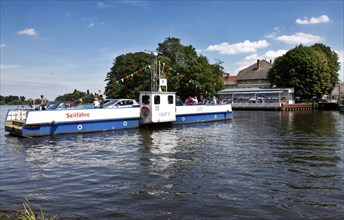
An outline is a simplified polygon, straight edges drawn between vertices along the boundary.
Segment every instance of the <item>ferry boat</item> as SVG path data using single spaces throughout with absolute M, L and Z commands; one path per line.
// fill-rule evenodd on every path
M 24 137 L 28 137 L 75 133 L 80 133 L 106 131 L 121 129 L 138 128 L 145 125 L 150 125 L 160 123 L 169 123 L 173 125 L 177 125 L 225 120 L 232 119 L 233 115 L 231 106 L 230 104 L 220 105 L 189 105 L 177 106 L 176 103 L 175 93 L 171 92 L 152 92 L 149 91 L 140 93 L 140 107 L 116 108 L 79 109 L 45 110 L 21 109 L 9 109 L 6 118 L 5 130 L 13 135 Z
M 123 108 L 76 108 L 49 110 L 19 109 L 14 109 L 8 110 L 5 123 L 5 130 L 12 135 L 24 137 L 29 137 L 76 133 L 96 132 L 123 129 L 138 128 L 144 126 L 165 123 L 173 125 L 179 125 L 191 123 L 197 123 L 217 121 L 232 119 L 233 115 L 231 104 L 203 105 L 177 105 L 175 92 L 168 92 L 166 87 L 166 91 L 162 91 L 160 84 L 159 90 L 145 91 L 140 92 L 139 99 L 139 106 L 136 105 L 131 107 Z M 159 82 L 167 85 L 167 79 L 159 78 Z

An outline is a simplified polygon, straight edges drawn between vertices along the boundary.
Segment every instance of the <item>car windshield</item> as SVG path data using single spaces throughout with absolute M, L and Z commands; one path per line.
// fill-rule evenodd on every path
M 64 107 L 64 103 L 62 102 L 48 102 L 47 105 L 47 109 L 52 110 Z
M 109 101 L 104 104 L 104 107 L 109 106 L 111 106 L 120 100 L 118 99 L 113 99 Z

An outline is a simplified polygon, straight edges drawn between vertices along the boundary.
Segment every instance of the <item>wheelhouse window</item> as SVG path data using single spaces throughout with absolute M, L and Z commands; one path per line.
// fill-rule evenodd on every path
M 154 104 L 158 104 L 156 105 L 160 104 L 160 96 L 159 95 L 155 95 L 154 98 Z
M 169 95 L 168 98 L 168 104 L 174 104 L 174 100 L 172 95 Z
M 150 103 L 150 97 L 147 95 L 143 95 L 142 98 L 142 104 L 149 105 Z

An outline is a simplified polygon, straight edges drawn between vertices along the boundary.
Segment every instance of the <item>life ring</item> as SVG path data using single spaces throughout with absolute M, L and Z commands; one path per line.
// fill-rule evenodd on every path
M 144 117 L 147 117 L 148 116 L 150 111 L 149 107 L 145 106 L 144 105 L 141 109 L 141 112 Z

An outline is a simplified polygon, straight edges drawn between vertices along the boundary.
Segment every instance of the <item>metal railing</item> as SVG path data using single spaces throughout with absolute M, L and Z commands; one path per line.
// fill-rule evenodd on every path
M 27 117 L 26 118 L 28 110 L 29 109 L 11 109 L 13 110 L 8 110 L 6 121 L 25 121 Z
M 277 109 L 281 108 L 281 103 L 232 103 L 232 108 L 243 109 Z

